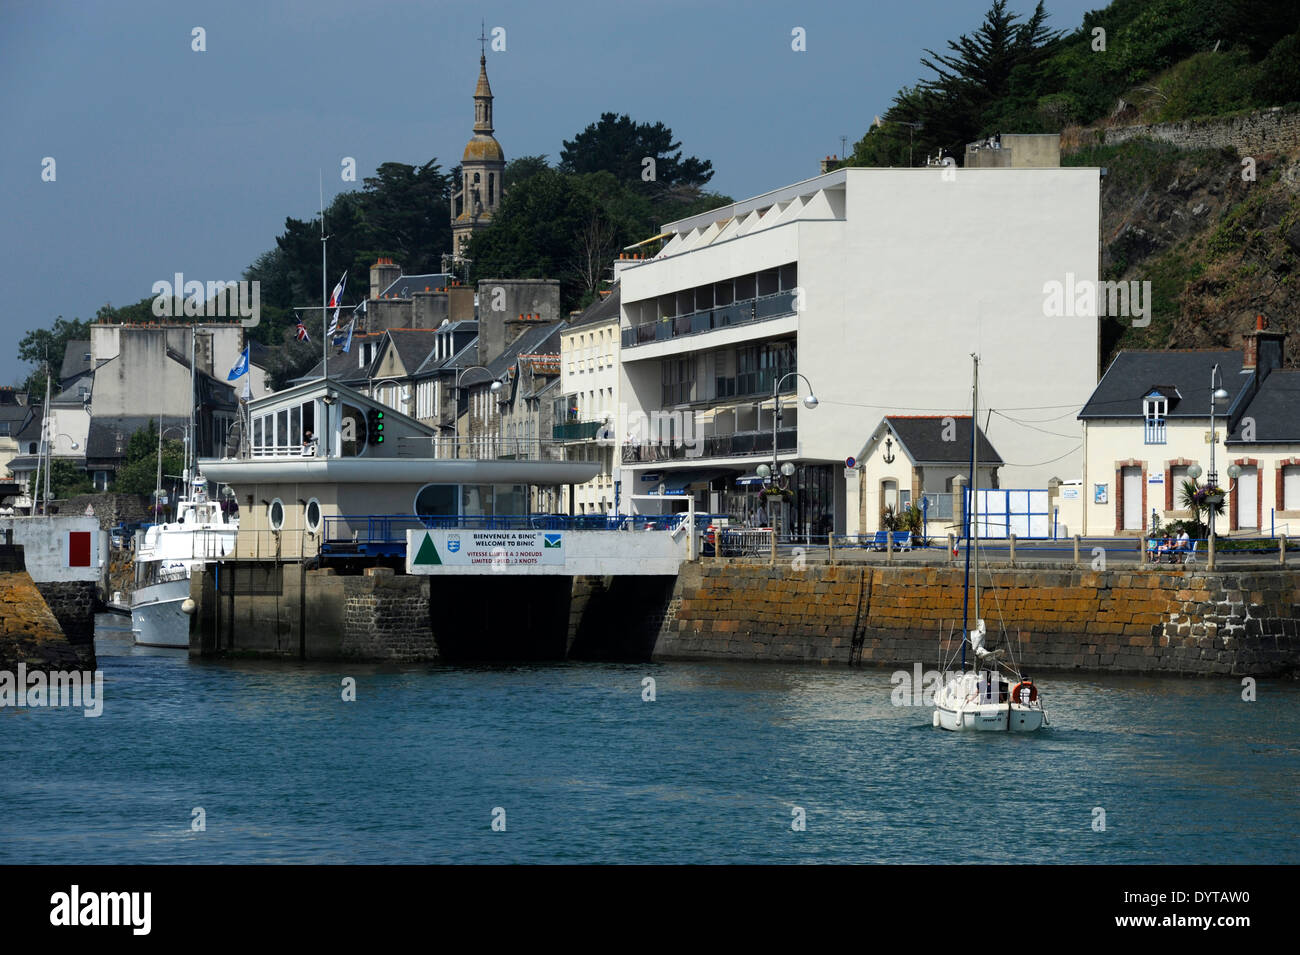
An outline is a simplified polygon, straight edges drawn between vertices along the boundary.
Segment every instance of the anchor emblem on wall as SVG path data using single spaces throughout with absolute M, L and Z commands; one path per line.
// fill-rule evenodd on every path
M 885 444 L 885 451 L 883 455 L 883 461 L 887 464 L 892 464 L 894 461 L 896 456 L 892 453 L 892 438 L 888 437 L 887 436 Z

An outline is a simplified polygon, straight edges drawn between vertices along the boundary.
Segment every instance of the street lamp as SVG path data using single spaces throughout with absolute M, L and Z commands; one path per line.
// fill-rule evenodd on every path
M 787 462 L 778 468 L 778 432 L 782 414 L 779 392 L 784 381 L 791 377 L 802 378 L 809 388 L 809 393 L 802 401 L 805 407 L 809 409 L 816 408 L 819 402 L 813 392 L 813 387 L 807 377 L 797 372 L 789 372 L 774 381 L 773 392 L 773 433 L 772 466 L 760 465 L 755 471 L 764 481 L 765 489 L 767 493 L 788 487 L 789 480 L 794 474 L 796 469 L 793 463 Z M 784 477 L 784 482 L 778 478 L 778 474 Z
M 400 387 L 401 383 L 398 380 L 389 378 L 379 380 L 371 379 L 370 384 L 370 397 L 375 398 L 375 388 L 381 384 L 390 383 Z M 399 410 L 404 414 L 408 413 L 407 408 L 409 401 L 409 391 L 410 385 L 407 385 L 408 392 L 401 396 L 401 400 L 402 406 Z
M 1212 366 L 1211 379 L 1210 424 L 1210 454 L 1209 471 L 1207 475 L 1207 485 L 1218 492 L 1218 478 L 1215 461 L 1217 438 L 1215 427 L 1216 406 L 1228 402 L 1230 395 L 1222 386 L 1222 377 L 1218 363 Z M 1213 553 L 1213 542 L 1215 538 L 1215 512 L 1218 504 L 1222 502 L 1223 496 L 1221 492 L 1206 496 L 1208 505 L 1210 552 Z M 1216 378 L 1219 383 L 1216 389 Z
M 75 451 L 80 448 L 80 444 L 68 434 L 59 432 L 51 435 L 46 446 L 46 463 L 43 486 L 44 510 L 48 517 L 49 511 L 49 503 L 51 495 L 50 488 L 50 476 L 52 468 L 52 461 L 56 453 L 57 439 L 62 436 L 70 441 L 70 450 Z
M 457 423 L 458 400 L 461 381 L 465 373 L 471 370 L 481 369 L 491 375 L 490 369 L 482 365 L 472 365 L 464 368 L 457 374 L 453 388 L 453 408 L 452 421 L 455 431 L 454 452 L 453 456 L 459 459 L 459 431 Z M 489 390 L 494 394 L 498 393 L 502 388 L 501 380 L 494 380 Z

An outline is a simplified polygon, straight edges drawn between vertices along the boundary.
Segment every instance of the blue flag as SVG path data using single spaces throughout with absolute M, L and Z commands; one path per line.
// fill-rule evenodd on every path
M 249 368 L 249 350 L 250 346 L 246 346 L 237 362 L 228 375 L 227 381 L 232 381 L 237 379 L 247 373 Z

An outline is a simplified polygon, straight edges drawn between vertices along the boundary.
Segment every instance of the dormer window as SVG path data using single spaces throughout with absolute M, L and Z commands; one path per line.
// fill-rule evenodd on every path
M 1148 444 L 1165 444 L 1167 440 L 1166 422 L 1169 402 L 1165 394 L 1158 390 L 1154 390 L 1143 398 L 1144 442 Z

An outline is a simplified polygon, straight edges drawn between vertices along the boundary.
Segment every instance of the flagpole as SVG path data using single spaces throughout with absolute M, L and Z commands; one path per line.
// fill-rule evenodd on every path
M 323 200 L 323 172 L 318 170 L 320 194 L 321 236 L 322 248 L 322 377 L 328 379 L 327 363 L 328 357 L 328 337 L 326 330 L 328 304 L 327 289 L 326 242 Z

